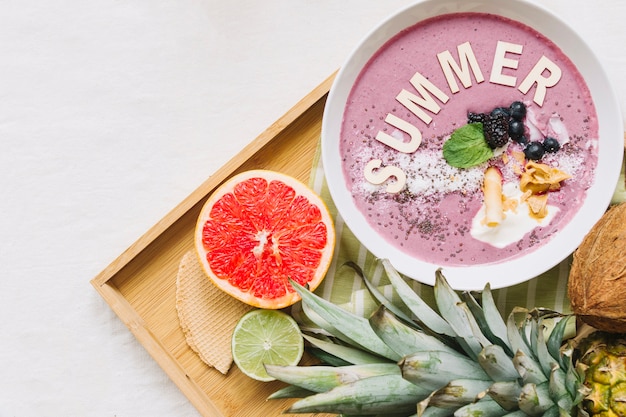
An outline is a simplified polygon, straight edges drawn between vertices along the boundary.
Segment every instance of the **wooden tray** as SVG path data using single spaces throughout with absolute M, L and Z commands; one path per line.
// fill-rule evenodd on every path
M 251 169 L 269 169 L 289 174 L 307 183 L 320 135 L 322 114 L 328 92 L 334 77 L 334 73 L 299 102 L 177 206 L 90 282 L 150 354 L 204 417 L 237 416 L 263 417 L 279 415 L 293 401 L 287 400 L 266 401 L 267 396 L 283 385 L 279 382 L 262 383 L 252 380 L 241 373 L 234 365 L 226 376 L 204 364 L 188 346 L 180 326 L 175 304 L 176 278 L 179 262 L 183 255 L 193 248 L 193 233 L 197 217 L 204 202 L 217 187 L 234 174 Z

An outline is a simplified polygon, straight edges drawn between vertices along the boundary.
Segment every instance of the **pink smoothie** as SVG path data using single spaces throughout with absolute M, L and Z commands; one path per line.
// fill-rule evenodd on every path
M 598 121 L 589 90 L 575 66 L 555 44 L 536 31 L 524 25 L 498 16 L 479 13 L 459 13 L 446 15 L 420 22 L 395 36 L 376 53 L 361 72 L 350 94 L 345 110 L 340 141 L 340 148 L 347 185 L 357 205 L 372 226 L 400 250 L 437 265 L 469 265 L 493 263 L 516 257 L 528 250 L 536 250 L 569 222 L 580 207 L 593 180 L 597 157 Z M 517 181 L 517 176 L 500 157 L 470 169 L 452 168 L 442 158 L 442 145 L 455 129 L 467 124 L 467 112 L 488 112 L 496 106 L 507 106 L 515 100 L 527 103 L 535 134 L 541 130 L 546 134 L 560 131 L 561 150 L 553 154 L 548 154 L 540 161 L 572 175 L 558 191 L 549 193 L 549 204 L 557 208 L 555 217 L 546 225 L 536 227 L 518 240 L 502 248 L 474 239 L 470 233 L 472 219 L 483 203 L 482 175 L 487 165 L 498 165 L 507 181 Z M 377 172 L 388 166 L 406 174 L 406 183 L 399 192 L 387 192 L 386 186 L 398 177 L 393 176 L 381 184 L 375 184 L 365 178 L 366 165 L 373 160 L 383 161 Z M 399 150 L 380 141 L 381 132 L 407 145 L 421 132 L 421 141 L 415 150 Z M 459 72 L 447 78 L 438 54 Z M 434 87 L 420 93 L 412 81 L 417 79 Z M 511 141 L 504 152 L 510 154 L 521 150 L 521 146 Z M 407 106 L 406 97 L 428 99 L 423 102 Z M 413 136 L 406 130 L 410 124 Z

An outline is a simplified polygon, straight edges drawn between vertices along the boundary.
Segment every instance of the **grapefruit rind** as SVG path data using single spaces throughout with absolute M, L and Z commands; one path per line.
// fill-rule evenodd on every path
M 198 218 L 195 230 L 195 248 L 200 263 L 205 273 L 216 286 L 228 294 L 249 305 L 265 309 L 279 309 L 290 306 L 301 299 L 288 283 L 288 279 L 297 279 L 297 277 L 278 277 L 283 281 L 287 290 L 284 295 L 273 297 L 257 296 L 246 289 L 242 289 L 230 282 L 232 276 L 225 276 L 223 268 L 211 264 L 207 257 L 207 250 L 204 245 L 204 237 L 205 225 L 209 221 L 228 232 L 229 225 L 224 221 L 217 223 L 212 218 L 211 213 L 216 204 L 222 204 L 223 199 L 232 199 L 235 187 L 249 180 L 260 178 L 269 182 L 278 181 L 292 188 L 299 199 L 303 197 L 313 206 L 319 210 L 320 222 L 325 226 L 326 234 L 326 243 L 319 251 L 319 260 L 314 268 L 312 277 L 308 281 L 300 283 L 308 286 L 311 290 L 315 290 L 323 280 L 332 260 L 335 243 L 335 233 L 332 218 L 325 203 L 314 191 L 298 180 L 288 175 L 273 171 L 265 170 L 249 170 L 236 175 L 229 179 L 216 190 L 205 203 Z M 263 230 L 248 230 L 252 235 L 253 231 L 257 239 L 261 240 L 268 237 Z M 297 255 L 301 248 L 295 248 L 291 247 L 289 253 L 284 256 Z M 233 213 L 233 216 L 258 216 L 259 213 L 239 213 Z M 232 256 L 226 261 L 236 263 Z M 218 231 L 213 237 L 219 239 Z

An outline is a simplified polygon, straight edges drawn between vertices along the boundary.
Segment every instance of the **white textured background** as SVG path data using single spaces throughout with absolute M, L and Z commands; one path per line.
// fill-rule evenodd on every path
M 89 281 L 195 188 L 340 65 L 360 39 L 383 18 L 413 2 L 406 0 L 177 0 L 30 0 L 20 1 L 0 0 L 0 336 L 0 417 L 88 417 L 195 416 L 199 415 L 90 285 Z M 626 109 L 626 2 L 619 0 L 541 0 L 545 6 L 562 17 L 580 32 L 604 63 L 622 104 Z

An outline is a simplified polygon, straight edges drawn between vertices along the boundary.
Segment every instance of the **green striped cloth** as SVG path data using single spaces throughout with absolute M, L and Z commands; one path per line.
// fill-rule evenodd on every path
M 354 262 L 362 268 L 366 276 L 390 299 L 396 298 L 381 264 L 355 237 L 343 221 L 332 201 L 325 179 L 320 154 L 320 146 L 318 145 L 309 183 L 310 187 L 322 197 L 334 217 L 337 243 L 333 260 L 325 279 L 315 293 L 357 314 L 368 316 L 377 307 L 360 278 L 353 269 L 345 266 L 345 262 Z M 567 282 L 571 260 L 571 256 L 552 269 L 535 278 L 511 287 L 493 290 L 494 298 L 502 314 L 506 317 L 513 307 L 543 307 L 567 313 L 571 311 L 567 291 Z M 426 301 L 433 305 L 433 294 L 432 287 L 407 278 L 417 293 Z

